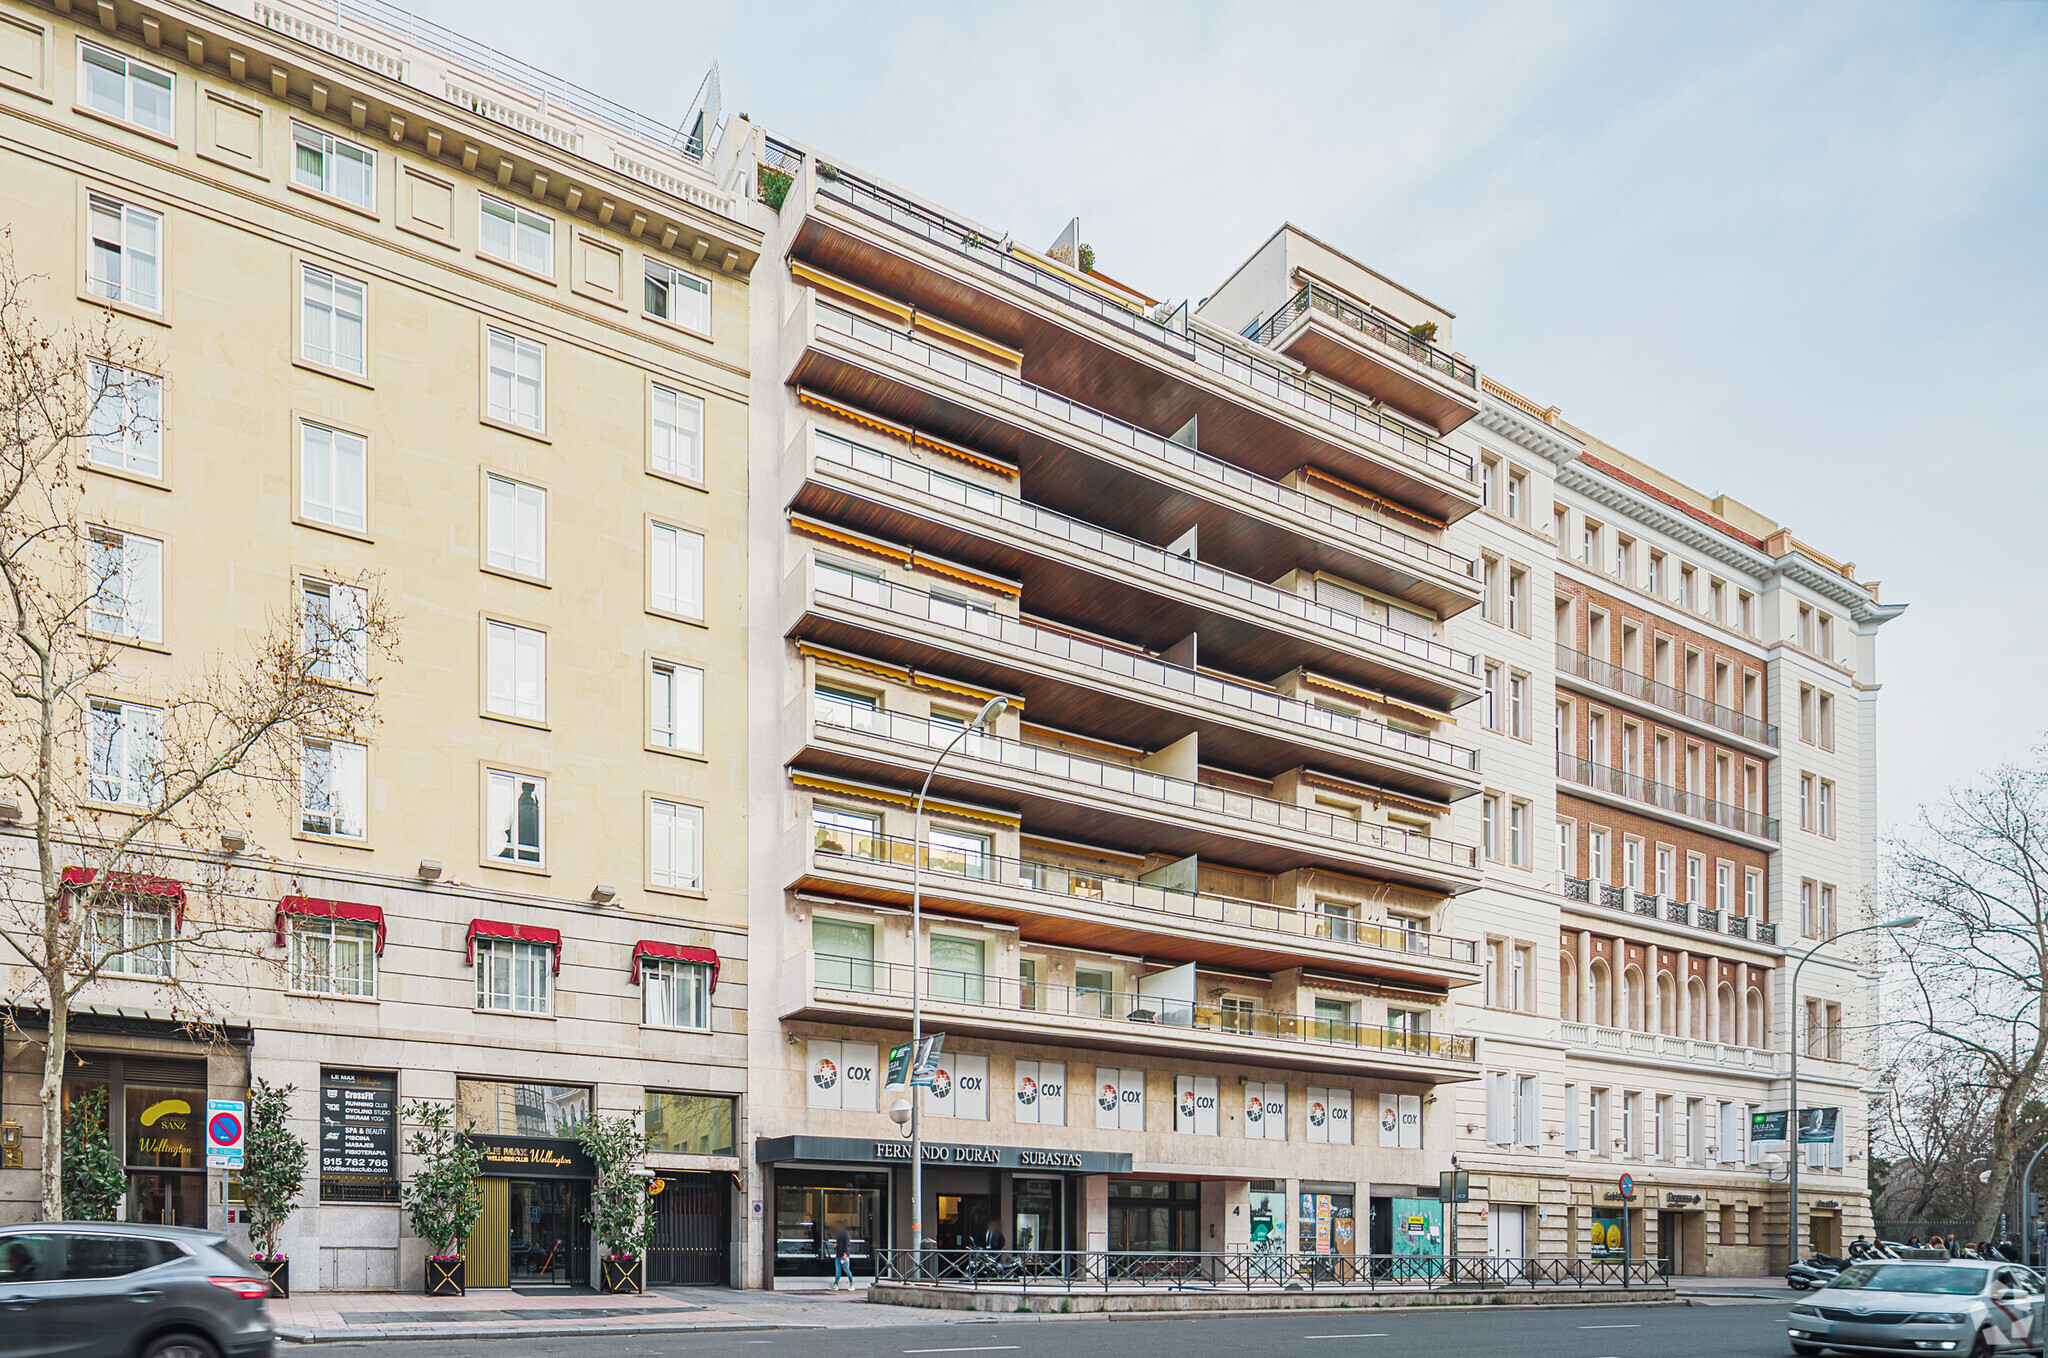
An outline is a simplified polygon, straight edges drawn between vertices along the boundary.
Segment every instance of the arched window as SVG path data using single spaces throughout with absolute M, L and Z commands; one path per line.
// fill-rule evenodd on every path
M 1565 1021 L 1580 1021 L 1580 995 L 1577 983 L 1577 974 L 1570 954 L 1560 953 L 1560 978 L 1559 989 L 1561 1018 Z
M 1696 1040 L 1708 1040 L 1708 1005 L 1705 985 L 1698 977 L 1688 979 L 1687 988 L 1689 1011 L 1689 1027 L 1686 1036 Z
M 1635 1031 L 1646 1031 L 1645 1008 L 1646 999 L 1640 970 L 1631 966 L 1624 968 L 1622 975 L 1622 1000 L 1623 1020 L 1620 1025 Z
M 1764 998 L 1760 990 L 1753 988 L 1748 993 L 1748 1018 L 1745 1045 L 1763 1050 L 1770 1046 L 1768 1016 Z
M 1674 1036 L 1677 1032 L 1676 989 L 1669 973 L 1658 973 L 1658 1019 L 1657 1032 Z
M 1735 991 L 1730 984 L 1723 982 L 1718 988 L 1719 1026 L 1715 1039 L 1723 1044 L 1740 1045 L 1739 1038 L 1744 1026 L 1742 1016 L 1738 1008 Z
M 1601 1026 L 1615 1026 L 1612 1011 L 1612 992 L 1609 979 L 1610 975 L 1606 962 L 1596 958 L 1590 964 L 1588 969 L 1590 1006 L 1589 1017 L 1592 1022 Z

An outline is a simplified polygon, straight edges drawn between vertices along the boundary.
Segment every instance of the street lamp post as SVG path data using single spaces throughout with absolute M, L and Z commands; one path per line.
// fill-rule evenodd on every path
M 932 763 L 914 805 L 912 833 L 913 878 L 911 939 L 912 955 L 912 1030 L 908 1066 L 911 1138 L 911 1220 L 913 1236 L 913 1277 L 922 1278 L 924 1267 L 924 1237 L 922 1219 L 922 1099 L 919 1094 L 918 1065 L 922 1037 L 921 936 L 921 866 L 925 851 L 922 823 L 927 795 L 940 764 L 972 732 L 988 730 L 1007 708 L 1007 699 L 998 695 L 988 700 L 976 715 L 960 729 Z
M 1788 1230 L 1788 1266 L 1798 1260 L 1800 1143 L 1798 1139 L 1799 1097 L 1799 1017 L 1803 1007 L 1799 999 L 1798 981 L 1802 968 L 1825 944 L 1865 932 L 1916 927 L 1925 918 L 1922 914 L 1907 914 L 1849 930 L 1817 943 L 1803 954 L 1792 971 L 1789 1000 L 1792 1007 L 1788 1126 L 1789 1211 Z

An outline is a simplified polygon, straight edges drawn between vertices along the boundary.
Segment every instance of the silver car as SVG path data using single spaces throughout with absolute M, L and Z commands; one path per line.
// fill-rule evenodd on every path
M 2006 1262 L 1960 1259 L 1939 1261 L 1876 1261 L 1851 1266 L 1809 1300 L 1791 1306 L 1787 1330 L 1795 1355 L 1814 1355 L 1829 1350 L 1851 1353 L 1948 1353 L 1980 1358 L 1999 1352 L 2041 1351 L 2042 1337 L 2037 1321 L 2044 1289 L 2042 1279 L 2030 1269 Z
M 30 1224 L 0 1229 L 0 1358 L 272 1358 L 275 1337 L 263 1303 L 270 1286 L 255 1267 L 219 1232 L 137 1224 L 67 1222 Z

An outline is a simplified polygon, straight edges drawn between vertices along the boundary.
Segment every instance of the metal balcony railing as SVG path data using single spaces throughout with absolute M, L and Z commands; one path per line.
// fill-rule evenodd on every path
M 1411 831 L 1166 775 L 1127 765 L 1086 758 L 1059 749 L 998 737 L 969 734 L 958 745 L 958 759 L 1039 775 L 1075 785 L 1077 792 L 1150 802 L 1164 808 L 1202 811 L 1245 823 L 1246 827 L 1270 827 L 1459 869 L 1476 868 L 1476 848 Z M 959 734 L 959 725 L 875 709 L 816 695 L 812 706 L 819 726 L 858 731 L 911 747 L 918 764 L 925 762 L 925 751 L 945 749 Z
M 1268 347 L 1298 318 L 1313 308 L 1463 385 L 1478 387 L 1475 365 L 1411 334 L 1393 322 L 1315 283 L 1305 283 L 1271 316 L 1247 331 L 1247 337 Z
M 1436 568 L 1472 577 L 1475 561 L 1371 519 L 1366 519 L 1141 428 L 1025 382 L 1000 369 L 973 361 L 822 301 L 816 304 L 822 326 L 951 378 L 1019 403 L 1085 434 L 1091 434 L 1241 492 L 1360 539 L 1374 542 Z
M 1455 451 L 1431 435 L 1376 410 L 1367 402 L 1345 394 L 1268 357 L 1220 340 L 1195 327 L 1173 328 L 1013 254 L 1001 242 L 988 240 L 971 227 L 842 172 L 838 180 L 819 183 L 819 193 L 947 249 L 1082 312 L 1115 325 L 1134 336 L 1159 345 L 1217 375 L 1335 425 L 1383 449 L 1406 456 L 1466 481 L 1476 480 L 1476 464 L 1471 456 Z
M 1029 1014 L 1184 1033 L 1259 1039 L 1468 1062 L 1476 1058 L 1472 1037 L 1416 1033 L 1260 1009 L 1225 1007 L 1199 999 L 1190 1006 L 1147 995 L 925 966 L 919 976 L 927 1004 L 993 1011 L 1013 1026 L 1027 1023 Z M 909 1002 L 912 985 L 910 965 L 814 953 L 810 957 L 813 992 L 831 990 L 857 1006 L 865 999 Z
M 1564 893 L 1567 899 L 1590 903 L 1596 902 L 1607 908 L 1626 911 L 1633 907 L 1635 913 L 1712 932 L 1724 932 L 1735 937 L 1754 937 L 1757 941 L 1774 944 L 1777 940 L 1777 924 L 1747 917 L 1728 914 L 1724 922 L 1722 911 L 1715 907 L 1700 906 L 1626 888 L 1594 883 L 1587 879 L 1567 876 L 1564 882 Z
M 1729 830 L 1771 840 L 1779 839 L 1779 821 L 1772 817 L 1701 796 L 1695 793 L 1558 751 L 1556 758 L 1559 778 L 1576 784 L 1625 798 Z
M 1019 619 L 844 570 L 820 562 L 813 578 L 817 592 L 876 607 L 906 618 L 922 620 L 959 634 L 985 639 L 1156 687 L 1166 695 L 1194 697 L 1296 724 L 1305 742 L 1331 735 L 1426 759 L 1463 772 L 1477 772 L 1478 751 L 1426 736 L 1397 730 L 1372 721 L 1172 665 L 1147 656 L 1032 625 Z
M 1196 922 L 1339 945 L 1393 957 L 1475 965 L 1478 945 L 1472 940 L 1201 891 L 1190 891 L 1028 859 L 1003 857 L 934 843 L 921 849 L 924 872 L 1062 898 L 1075 898 L 1123 912 L 1136 911 L 1161 916 L 1161 922 Z M 921 851 L 915 841 L 898 837 L 853 834 L 839 827 L 817 826 L 813 834 L 813 863 L 822 871 L 830 868 L 835 857 L 909 868 Z
M 1575 650 L 1560 643 L 1556 648 L 1557 665 L 1561 671 L 1634 699 L 1727 731 L 1752 741 L 1774 747 L 1779 745 L 1778 726 Z

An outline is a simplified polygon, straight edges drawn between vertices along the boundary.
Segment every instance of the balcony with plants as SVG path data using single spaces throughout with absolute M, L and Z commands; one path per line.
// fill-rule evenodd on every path
M 1281 305 L 1246 332 L 1249 339 L 1301 362 L 1304 366 L 1426 424 L 1440 434 L 1448 433 L 1477 412 L 1479 399 L 1477 370 L 1468 360 L 1435 347 L 1435 323 L 1409 326 L 1311 279 L 1304 279 Z

